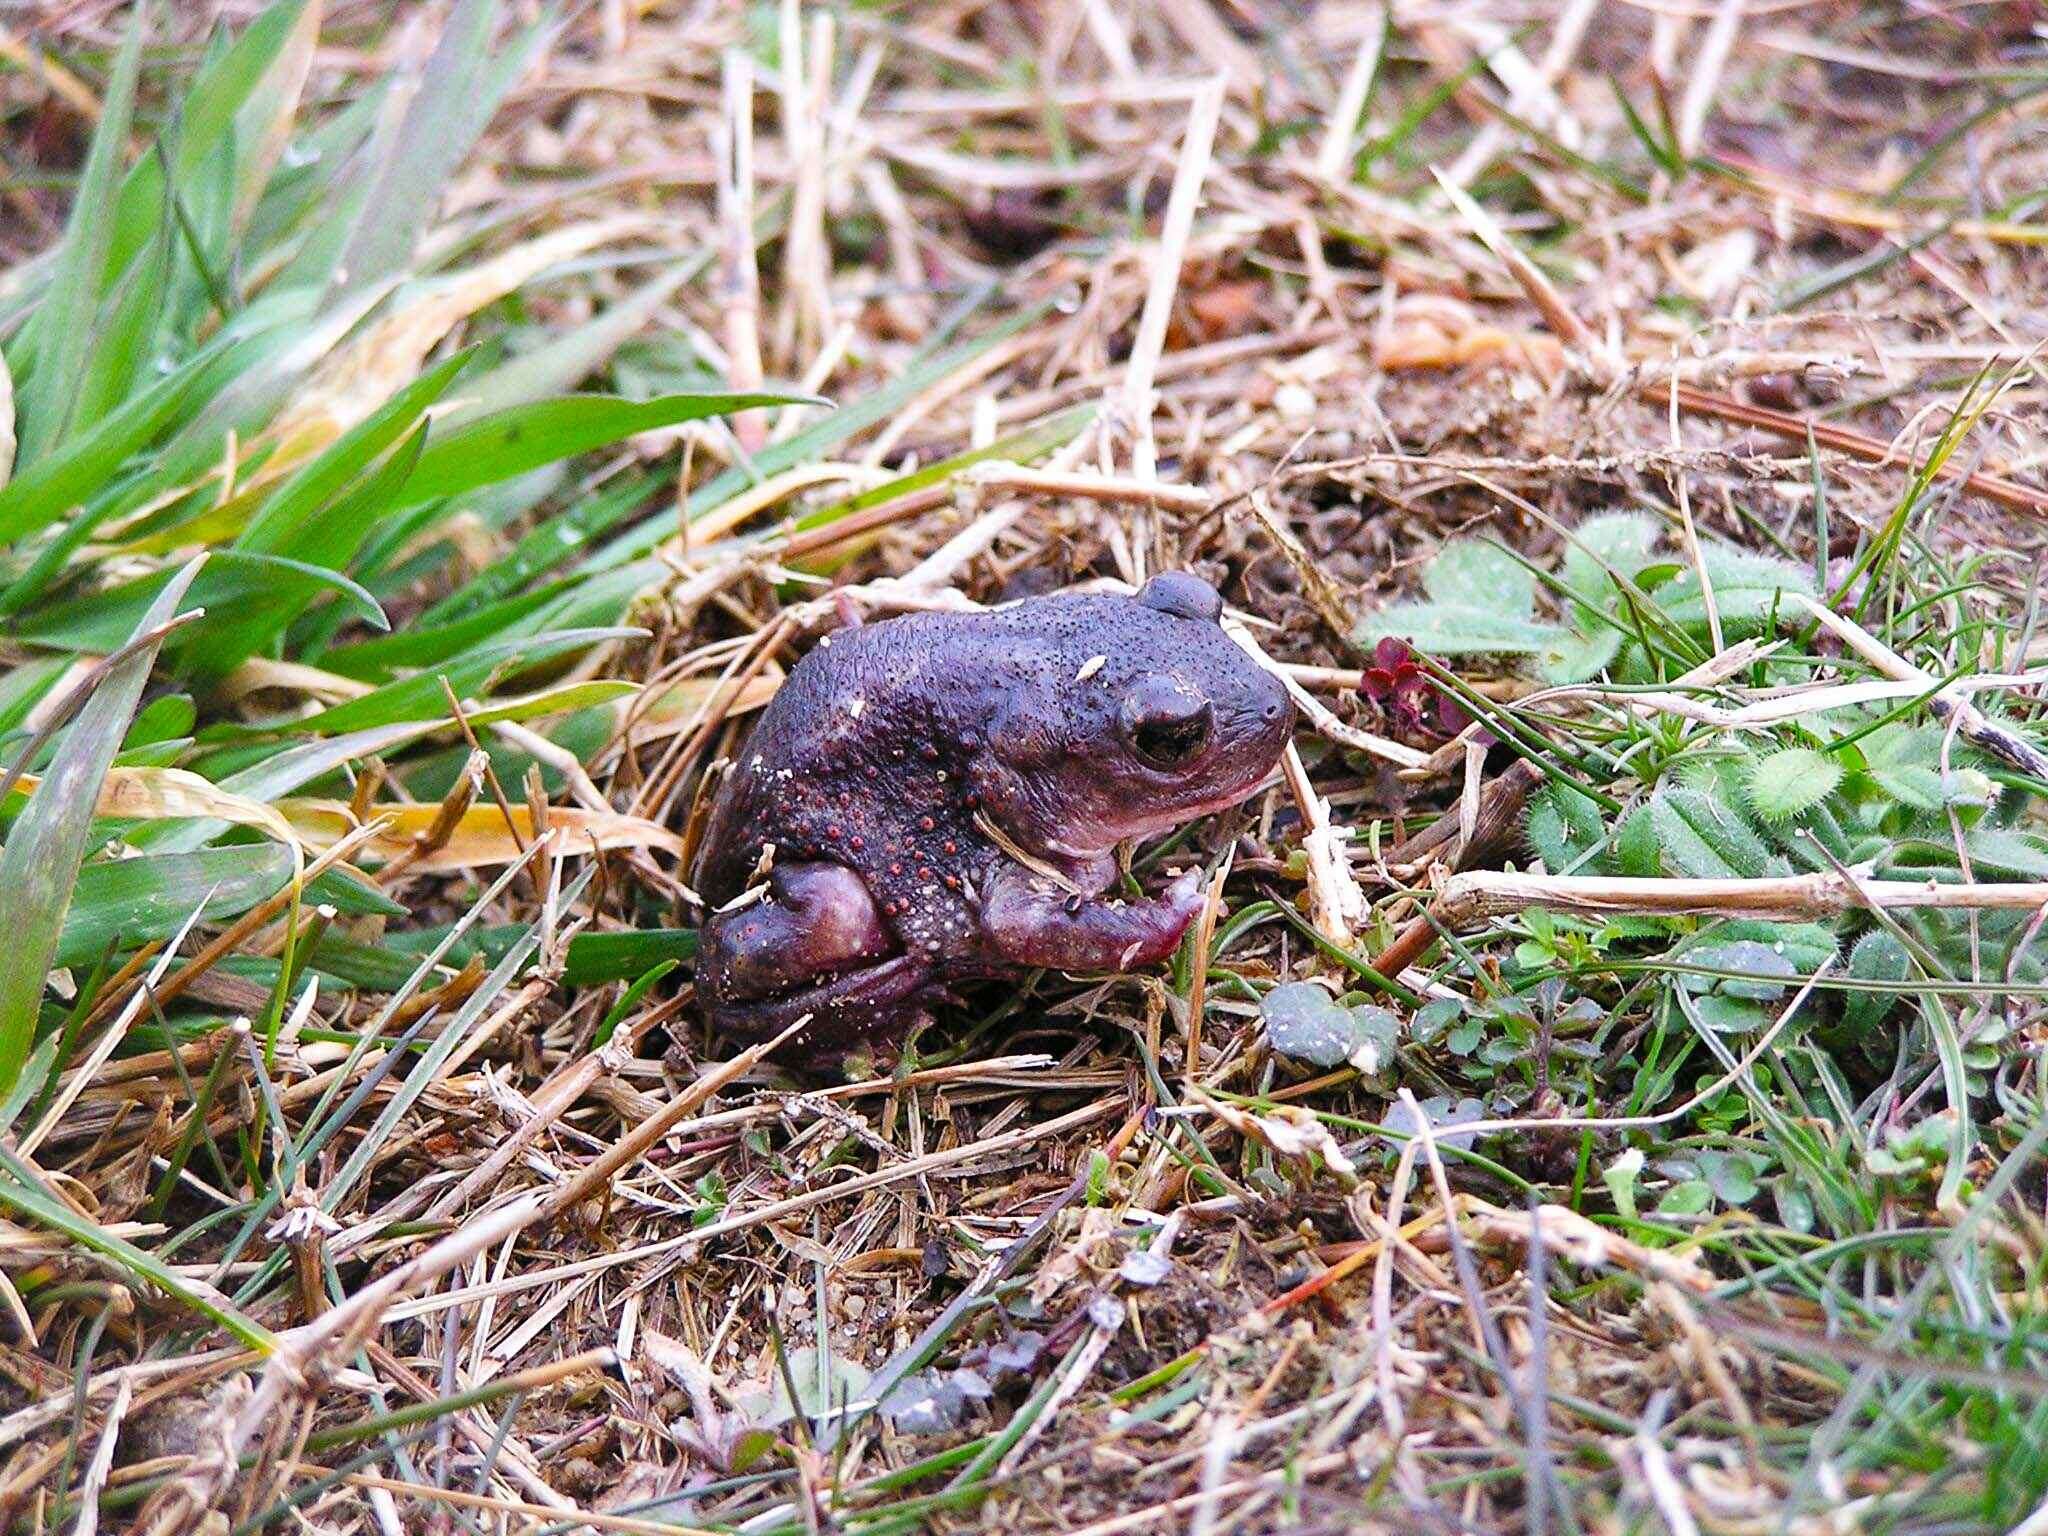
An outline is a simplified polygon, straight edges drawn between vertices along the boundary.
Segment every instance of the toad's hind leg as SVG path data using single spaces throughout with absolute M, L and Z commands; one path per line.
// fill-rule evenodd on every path
M 897 946 L 861 876 L 844 866 L 822 863 L 798 863 L 775 868 L 764 896 L 746 906 L 713 915 L 703 926 L 698 964 L 698 988 L 719 1005 L 777 997 L 813 986 L 823 979 L 895 953 Z

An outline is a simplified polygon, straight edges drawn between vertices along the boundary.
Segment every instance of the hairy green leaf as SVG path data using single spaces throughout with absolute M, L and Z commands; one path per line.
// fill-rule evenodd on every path
M 1796 747 L 1777 751 L 1757 759 L 1748 766 L 1745 788 L 1750 806 L 1759 816 L 1773 822 L 1790 821 L 1823 802 L 1841 782 L 1844 770 L 1837 758 L 1810 748 Z
M 1811 572 L 1784 560 L 1713 541 L 1702 541 L 1701 558 L 1725 637 L 1757 634 L 1784 608 L 1787 593 L 1813 594 Z M 1693 567 L 1688 562 L 1656 594 L 1656 601 L 1670 619 L 1690 630 L 1704 630 L 1708 608 Z

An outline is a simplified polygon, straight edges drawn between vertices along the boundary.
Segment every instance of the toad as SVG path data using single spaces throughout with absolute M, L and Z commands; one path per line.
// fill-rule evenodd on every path
M 1294 713 L 1286 688 L 1224 633 L 1218 592 L 1195 576 L 1159 574 L 1134 596 L 1066 593 L 972 614 L 926 613 L 851 627 L 827 637 L 795 667 L 755 726 L 716 796 L 694 882 L 712 912 L 702 929 L 696 984 L 714 1030 L 740 1040 L 762 1040 L 808 1019 L 782 1054 L 828 1061 L 864 1043 L 894 1044 L 954 985 L 1042 968 L 1093 975 L 1149 966 L 1172 954 L 1203 902 L 1197 869 L 1180 873 L 1160 895 L 1128 899 L 1107 894 L 1120 873 L 1116 847 L 1240 802 L 1270 774 L 1290 734 Z

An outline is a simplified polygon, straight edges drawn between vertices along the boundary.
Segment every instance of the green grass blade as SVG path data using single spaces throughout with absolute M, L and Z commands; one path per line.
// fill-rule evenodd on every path
M 1009 317 L 981 336 L 937 352 L 909 368 L 891 384 L 857 400 L 848 401 L 830 415 L 754 457 L 751 474 L 744 465 L 722 473 L 690 495 L 686 515 L 695 518 L 724 503 L 760 478 L 818 459 L 851 436 L 886 419 L 930 387 L 1043 318 L 1045 307 L 1034 307 Z M 649 553 L 672 529 L 672 525 L 656 518 L 627 531 L 592 553 L 581 568 L 586 574 L 610 572 Z
M 560 587 L 550 586 L 489 605 L 459 620 L 439 625 L 409 624 L 396 632 L 333 650 L 322 658 L 322 666 L 341 675 L 368 681 L 386 681 L 396 668 L 421 668 L 436 665 L 494 637 L 559 593 Z
M 93 324 L 113 228 L 112 209 L 119 160 L 129 132 L 143 40 L 151 7 L 137 6 L 116 63 L 78 189 L 55 273 L 34 319 L 33 370 L 23 384 L 19 451 L 23 462 L 34 463 L 65 437 L 76 407 L 94 341 Z
M 648 478 L 635 477 L 575 503 L 557 516 L 540 520 L 520 538 L 507 555 L 477 573 L 474 578 L 427 609 L 419 619 L 424 626 L 474 614 L 501 601 L 512 600 L 537 579 L 553 571 L 582 552 L 594 540 L 647 509 L 666 489 Z
M 351 194 L 349 176 L 368 156 L 367 144 L 381 119 L 392 87 L 391 79 L 364 80 L 361 90 L 324 121 L 295 125 L 301 130 L 289 141 L 292 152 L 255 196 L 255 205 L 240 225 L 243 242 L 254 249 L 298 248 L 275 279 L 280 289 L 324 290 L 340 245 L 349 232 L 345 214 Z
M 90 837 L 92 814 L 101 782 L 120 745 L 161 641 L 140 646 L 112 667 L 65 734 L 50 765 L 0 853 L 0 929 L 9 939 L 0 949 L 0 1095 L 13 1088 L 33 1041 L 50 961 Z M 169 621 L 200 567 L 189 564 L 167 585 L 138 628 L 138 639 Z
M 14 393 L 11 374 L 4 354 L 0 354 L 0 492 L 4 492 L 11 479 L 16 447 Z
M 488 44 L 498 9 L 497 0 L 458 0 L 422 73 L 416 93 L 399 125 L 386 141 L 376 177 L 361 200 L 356 222 L 330 279 L 330 295 L 390 278 L 404 271 L 440 205 L 446 187 L 511 82 L 494 72 Z M 509 54 L 523 58 L 523 44 L 515 44 Z
M 43 528 L 115 480 L 126 461 L 219 391 L 248 364 L 247 346 L 223 338 L 186 362 L 178 371 L 128 402 L 81 435 L 76 436 L 18 473 L 0 492 L 0 548 Z M 154 486 L 175 483 L 167 478 L 150 482 Z M 154 493 L 146 490 L 137 499 L 138 505 Z
M 224 152 L 235 120 L 276 61 L 306 9 L 307 0 L 287 0 L 264 11 L 227 47 L 213 50 L 188 81 L 179 101 L 175 145 L 168 155 L 172 188 L 188 187 L 208 157 Z M 147 154 L 129 171 L 118 196 L 103 283 L 128 266 L 161 221 L 166 195 L 165 159 Z
M 387 632 L 391 625 L 377 599 L 351 577 L 325 566 L 280 556 L 230 550 L 216 552 L 223 587 L 233 583 L 233 597 L 223 595 L 217 608 L 209 603 L 208 616 L 172 648 L 172 666 L 180 676 L 202 682 L 223 677 L 242 661 L 271 649 L 273 641 L 295 615 L 322 596 L 331 595 L 339 604 L 341 613 Z
M 1673 178 L 1682 179 L 1686 168 L 1683 158 L 1673 146 L 1666 143 L 1654 133 L 1623 90 L 1618 80 L 1610 74 L 1608 84 L 1630 130 L 1655 164 Z
M 0 739 L 13 732 L 33 708 L 64 673 L 69 663 L 69 658 L 53 656 L 23 662 L 0 672 Z
M 32 1173 L 12 1153 L 0 1152 L 0 1203 L 41 1226 L 60 1232 L 82 1247 L 104 1255 L 129 1276 L 144 1281 L 207 1318 L 252 1349 L 268 1354 L 276 1348 L 276 1336 L 210 1288 L 198 1288 L 149 1254 L 109 1232 L 44 1191 Z
M 290 25 L 236 113 L 233 123 L 235 188 L 229 226 L 238 237 L 246 230 L 254 211 L 273 178 L 288 145 L 310 73 L 322 18 L 322 8 L 299 0 L 290 0 L 264 15 L 245 32 L 240 46 L 267 24 L 288 18 Z
M 293 473 L 254 515 L 235 543 L 239 548 L 317 560 L 340 567 L 352 552 L 367 528 L 336 528 L 331 518 L 325 530 L 314 522 L 319 511 L 379 456 L 411 430 L 474 358 L 474 351 L 455 354 L 427 371 L 342 435 L 306 465 Z
M 383 630 L 389 624 L 375 598 L 351 577 L 325 567 L 269 555 L 219 549 L 194 587 L 193 600 L 208 613 L 194 628 L 202 636 L 250 624 L 260 632 L 280 607 L 288 610 L 310 590 L 335 591 L 354 615 Z M 90 652 L 111 650 L 131 633 L 168 578 L 161 571 L 84 598 L 52 604 L 23 620 L 14 630 L 19 637 L 45 645 Z M 189 638 L 172 647 L 181 671 L 196 665 L 209 651 L 193 649 Z M 235 659 L 251 652 L 244 647 Z
M 603 627 L 568 630 L 514 638 L 484 646 L 432 672 L 404 679 L 304 718 L 286 722 L 294 733 L 332 734 L 421 719 L 446 720 L 447 690 L 452 689 L 458 699 L 467 699 L 502 674 L 536 666 L 546 661 L 609 640 L 645 637 L 644 629 Z M 222 740 L 265 728 L 221 727 Z M 470 715 L 473 721 L 485 719 L 485 711 Z
M 119 278 L 82 380 L 73 421 L 73 431 L 88 428 L 102 420 L 134 393 L 145 368 L 155 357 L 162 329 L 164 296 L 173 270 L 172 232 L 166 223 Z
M 228 430 L 248 439 L 275 416 L 314 367 L 328 355 L 390 291 L 389 283 L 351 292 L 346 298 L 317 308 L 305 291 L 277 293 L 270 308 L 243 310 L 226 334 L 242 335 L 261 350 L 170 445 L 164 456 L 174 472 L 188 478 L 210 467 Z
M 57 966 L 85 966 L 116 944 L 127 950 L 174 934 L 203 906 L 202 922 L 233 918 L 276 893 L 291 879 L 295 865 L 289 848 L 267 843 L 98 861 L 81 869 L 53 961 Z M 354 915 L 404 916 L 407 910 L 354 879 L 328 871 L 309 884 L 305 899 Z
M 650 430 L 767 405 L 826 403 L 810 396 L 769 392 L 674 393 L 643 402 L 605 395 L 575 395 L 515 406 L 472 420 L 429 445 L 404 492 L 408 503 L 459 495 Z
M 708 253 L 685 259 L 587 322 L 546 343 L 505 362 L 465 390 L 465 399 L 447 414 L 451 420 L 469 420 L 522 403 L 571 390 L 609 360 L 620 346 L 641 331 L 665 302 L 709 265 Z

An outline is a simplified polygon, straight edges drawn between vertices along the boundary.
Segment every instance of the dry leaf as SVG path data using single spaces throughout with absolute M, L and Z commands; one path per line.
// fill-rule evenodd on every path
M 110 768 L 99 789 L 94 816 L 114 820 L 206 819 L 254 827 L 291 846 L 302 842 L 286 819 L 273 807 L 224 791 L 199 775 L 180 769 L 144 766 L 117 766 Z M 21 793 L 33 791 L 41 780 L 36 775 L 24 774 L 16 781 Z
M 1102 1206 L 1090 1206 L 1081 1210 L 1077 1235 L 1038 1266 L 1029 1288 L 1033 1299 L 1046 1302 L 1079 1277 L 1090 1253 L 1102 1242 L 1117 1235 L 1122 1229 L 1122 1221 L 1112 1209 Z
M 700 1415 L 715 1412 L 712 1376 L 697 1355 L 685 1343 L 650 1328 L 642 1328 L 638 1335 L 641 1354 L 688 1394 Z
M 526 805 L 512 805 L 510 825 L 494 801 L 472 804 L 460 815 L 444 843 L 407 864 L 408 873 L 442 873 L 508 864 L 521 859 L 535 840 L 532 813 Z M 681 857 L 683 838 L 657 823 L 623 813 L 552 806 L 547 811 L 548 828 L 558 834 L 557 850 L 566 854 L 630 848 L 656 849 Z M 440 804 L 373 806 L 366 820 L 384 819 L 387 824 L 363 846 L 362 858 L 384 862 L 410 852 L 443 815 Z M 318 851 L 332 846 L 357 825 L 347 804 L 334 800 L 286 799 L 276 805 L 308 847 Z
M 232 703 L 253 693 L 271 690 L 284 691 L 330 705 L 349 701 L 373 691 L 372 685 L 304 664 L 260 657 L 247 660 L 233 670 L 221 683 L 221 693 L 225 702 Z
M 1390 324 L 1380 337 L 1374 357 L 1383 370 L 1450 369 L 1501 363 L 1522 365 L 1549 380 L 1563 369 L 1562 343 L 1546 333 L 1508 330 L 1483 320 L 1468 304 L 1440 295 L 1414 293 L 1406 295 L 1394 306 Z
M 707 676 L 684 679 L 648 696 L 620 700 L 616 706 L 622 723 L 631 722 L 633 740 L 642 743 L 682 734 L 717 712 L 727 717 L 750 713 L 763 707 L 777 694 L 784 679 L 783 668 L 771 662 L 752 678 L 736 688 L 732 679 Z
M 1327 1125 L 1310 1111 L 1294 1105 L 1281 1105 L 1260 1115 L 1217 1100 L 1195 1089 L 1190 1095 L 1234 1130 L 1269 1147 L 1274 1153 L 1299 1160 L 1320 1157 L 1330 1170 L 1346 1181 L 1356 1180 L 1356 1170 Z
M 1259 320 L 1259 304 L 1269 287 L 1262 278 L 1218 282 L 1190 294 L 1188 304 L 1201 339 L 1210 342 L 1243 334 L 1255 327 Z

